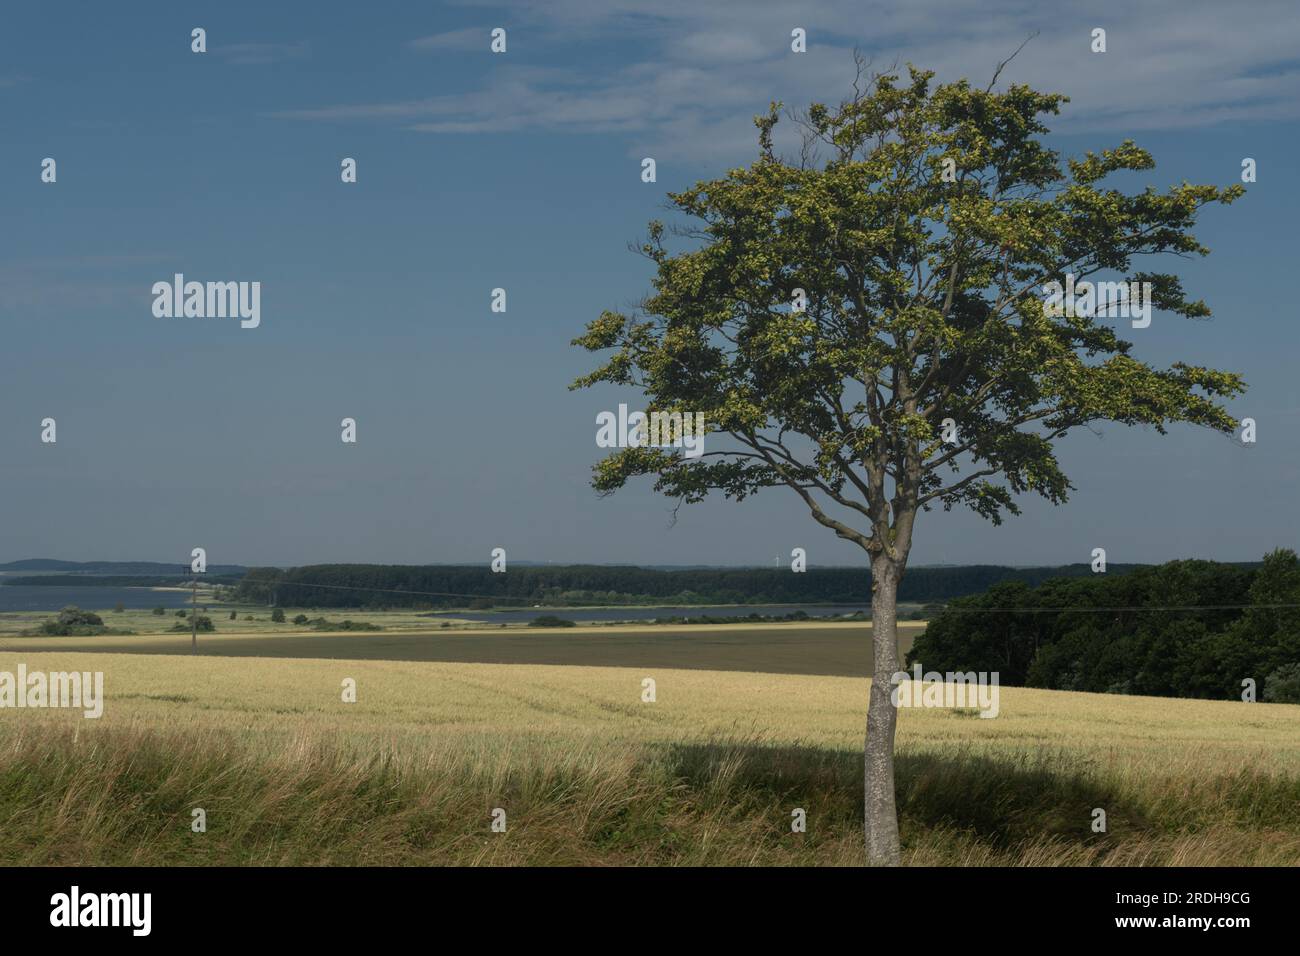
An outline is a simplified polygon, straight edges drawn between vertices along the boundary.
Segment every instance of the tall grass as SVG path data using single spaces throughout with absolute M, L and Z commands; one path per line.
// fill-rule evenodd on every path
M 868 685 L 858 679 L 657 671 L 659 701 L 639 702 L 640 670 L 334 661 L 254 661 L 108 655 L 28 655 L 28 668 L 105 670 L 109 701 L 98 722 L 60 711 L 0 711 L 0 865 L 71 865 L 855 865 L 861 862 L 861 714 Z M 1300 856 L 1300 708 L 1004 690 L 1000 718 L 980 721 L 946 711 L 902 711 L 897 770 L 905 863 L 916 865 L 1298 865 Z M 358 703 L 342 704 L 336 690 L 342 675 L 357 679 Z M 794 808 L 807 810 L 807 833 L 790 832 Z M 1093 808 L 1106 809 L 1107 833 L 1091 832 Z M 194 808 L 206 810 L 207 832 L 190 830 Z M 506 810 L 506 833 L 491 832 L 491 813 Z

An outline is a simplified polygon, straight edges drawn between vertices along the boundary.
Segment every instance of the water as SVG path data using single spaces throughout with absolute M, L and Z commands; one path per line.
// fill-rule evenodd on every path
M 861 611 L 869 613 L 870 604 L 860 605 L 756 605 L 713 607 L 704 606 L 670 607 L 599 608 L 573 609 L 549 607 L 502 611 L 435 612 L 427 615 L 432 618 L 447 618 L 496 623 L 525 622 L 544 615 L 580 622 L 613 621 L 647 621 L 662 617 L 740 617 L 755 613 L 764 616 L 783 616 L 800 610 L 812 617 L 828 618 L 846 615 Z
M 156 607 L 177 608 L 188 606 L 190 596 L 188 591 L 161 591 L 144 588 L 79 586 L 56 587 L 38 586 L 0 586 L 0 612 L 25 611 L 57 611 L 68 605 L 75 605 L 85 610 L 100 611 L 112 610 L 119 602 L 129 609 L 143 609 Z

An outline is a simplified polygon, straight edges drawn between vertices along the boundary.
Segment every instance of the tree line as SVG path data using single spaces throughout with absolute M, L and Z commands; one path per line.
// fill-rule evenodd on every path
M 319 607 L 472 608 L 533 606 L 558 607 L 580 606 L 762 604 L 825 604 L 866 605 L 871 599 L 871 575 L 867 568 L 811 568 L 799 574 L 787 568 L 717 568 L 661 570 L 627 566 L 572 565 L 564 566 L 514 566 L 506 573 L 493 573 L 487 566 L 397 566 L 335 563 L 294 568 L 253 568 L 236 584 L 231 598 L 240 602 Z M 1032 586 L 1052 578 L 1088 575 L 1088 564 L 1046 568 L 1013 568 L 998 566 L 920 567 L 911 569 L 900 590 L 900 600 L 918 603 L 939 602 L 986 589 L 1000 581 L 1017 581 Z M 1136 565 L 1111 565 L 1112 573 L 1123 574 Z
M 1255 566 L 1188 559 L 1135 569 L 1123 576 L 1101 575 L 1053 579 L 1034 586 L 1016 579 L 997 583 L 983 593 L 956 599 L 933 619 L 907 655 L 908 668 L 919 662 L 926 671 L 998 671 L 1001 684 L 1077 691 L 1237 700 L 1252 690 L 1261 700 L 1300 703 L 1300 564 L 1293 550 L 1276 550 Z

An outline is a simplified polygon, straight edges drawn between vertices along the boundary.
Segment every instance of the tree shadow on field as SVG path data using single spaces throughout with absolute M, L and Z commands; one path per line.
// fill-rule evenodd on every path
M 897 798 L 904 846 L 918 830 L 939 829 L 961 831 L 992 847 L 1005 848 L 1045 837 L 1082 845 L 1134 835 L 1154 828 L 1146 813 L 1114 788 L 1069 765 L 1065 756 L 1042 755 L 1001 758 L 966 752 L 947 754 L 902 752 L 895 756 Z M 728 800 L 739 813 L 763 806 L 791 808 L 802 807 L 824 827 L 862 829 L 863 761 L 861 754 L 827 748 L 720 742 L 670 745 L 666 756 L 671 771 L 704 805 Z M 1106 811 L 1107 835 L 1092 832 L 1094 808 Z

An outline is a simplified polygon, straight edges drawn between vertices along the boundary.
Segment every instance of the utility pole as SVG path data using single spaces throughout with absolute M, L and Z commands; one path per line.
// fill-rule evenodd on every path
M 192 601 L 191 610 L 192 632 L 192 653 L 197 653 L 197 610 L 196 606 L 197 586 L 197 576 L 191 569 L 192 583 Z

